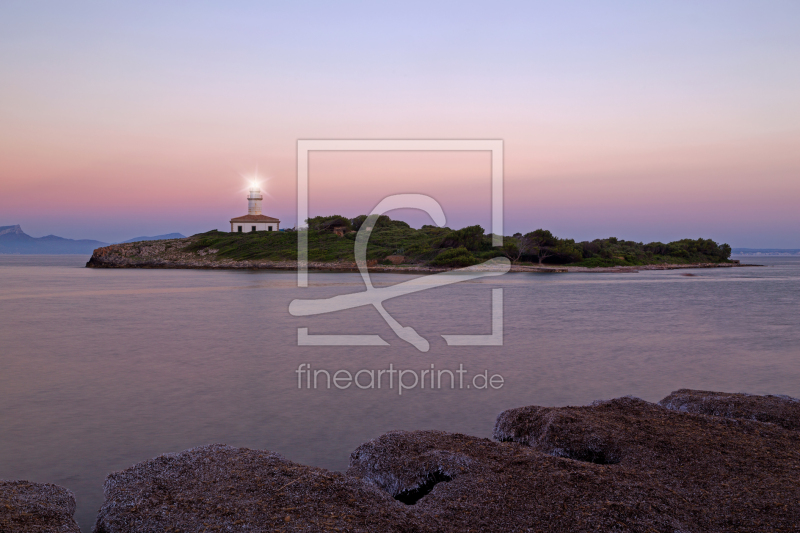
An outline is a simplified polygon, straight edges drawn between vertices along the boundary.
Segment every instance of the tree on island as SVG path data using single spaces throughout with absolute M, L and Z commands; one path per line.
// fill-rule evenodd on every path
M 530 250 L 530 244 L 528 240 L 519 233 L 515 233 L 511 238 L 504 239 L 504 243 L 502 249 L 503 255 L 509 259 L 513 263 L 519 261 L 522 256 L 528 254 Z
M 438 246 L 440 248 L 454 248 L 463 247 L 470 251 L 475 251 L 481 248 L 485 241 L 484 230 L 480 225 L 475 225 L 456 230 L 452 230 L 442 238 Z
M 558 239 L 548 230 L 538 229 L 525 235 L 524 240 L 527 241 L 531 254 L 536 256 L 540 265 L 543 263 L 544 259 L 556 255 L 555 249 L 559 244 Z

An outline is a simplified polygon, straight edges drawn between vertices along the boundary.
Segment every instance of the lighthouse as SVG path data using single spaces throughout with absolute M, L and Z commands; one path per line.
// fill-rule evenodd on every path
M 257 184 L 253 184 L 250 189 L 247 196 L 248 204 L 248 214 L 243 216 L 230 219 L 231 228 L 231 232 L 246 233 L 260 231 L 278 231 L 280 221 L 276 218 L 263 215 L 261 205 L 263 198 L 261 191 Z
M 264 197 L 261 194 L 260 188 L 254 185 L 249 191 L 248 200 L 248 215 L 262 215 L 261 203 Z

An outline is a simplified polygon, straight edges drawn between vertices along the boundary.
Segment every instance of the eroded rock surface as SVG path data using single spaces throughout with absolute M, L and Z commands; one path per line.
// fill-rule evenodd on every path
M 67 489 L 53 484 L 35 483 L 27 481 L 14 481 L 0 480 L 0 533 L 81 533 L 73 517 L 76 505 L 73 493 Z
M 428 493 L 409 506 L 424 519 L 431 531 L 453 532 L 516 531 L 561 532 L 590 531 L 691 531 L 691 516 L 684 512 L 675 513 L 666 503 L 671 495 L 663 487 L 626 470 L 566 459 L 545 454 L 527 446 L 435 431 L 391 432 L 362 445 L 351 454 L 351 466 L 347 473 L 372 482 L 396 497 L 422 487 L 438 475 L 444 474 L 451 479 L 427 487 Z
M 785 396 L 760 396 L 738 393 L 726 393 L 685 389 L 681 389 L 672 393 L 659 402 L 662 407 L 682 412 L 700 414 L 730 418 L 752 420 L 775 424 L 791 430 L 800 430 L 800 399 L 792 398 Z
M 410 532 L 423 531 L 419 521 L 405 506 L 374 486 L 339 473 L 292 463 L 276 453 L 217 445 L 209 445 L 174 454 L 163 455 L 109 476 L 104 486 L 105 500 L 98 517 L 95 532 L 100 533 L 227 531 L 255 532 L 280 531 L 383 531 Z
M 657 508 L 666 508 L 685 525 L 680 530 L 698 531 L 771 531 L 790 530 L 800 523 L 800 434 L 775 425 L 749 420 L 716 417 L 675 411 L 634 398 L 620 398 L 583 407 L 546 408 L 532 406 L 506 411 L 498 417 L 494 432 L 496 439 L 521 443 L 541 452 L 582 462 L 599 463 L 606 472 L 625 473 L 661 495 L 640 493 L 636 499 Z M 641 489 L 631 484 L 629 491 L 631 496 Z M 609 484 L 622 483 L 618 478 L 608 477 Z

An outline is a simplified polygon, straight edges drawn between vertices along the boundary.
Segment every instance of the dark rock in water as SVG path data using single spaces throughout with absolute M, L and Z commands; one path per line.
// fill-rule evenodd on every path
M 80 533 L 80 529 L 73 518 L 76 503 L 72 492 L 62 487 L 51 484 L 35 483 L 27 481 L 14 481 L 0 480 L 0 532 L 5 533 Z
M 659 402 L 661 406 L 677 411 L 738 419 L 752 420 L 775 424 L 791 430 L 800 430 L 800 399 L 792 398 L 785 396 L 758 396 L 746 394 L 725 393 L 685 389 L 681 389 L 672 393 Z
M 213 445 L 159 457 L 110 476 L 105 485 L 106 500 L 97 519 L 96 533 L 155 531 L 370 531 L 425 532 L 506 531 L 572 532 L 577 531 L 740 532 L 796 530 L 800 515 L 800 432 L 762 422 L 681 412 L 629 397 L 578 407 L 551 408 L 531 406 L 506 411 L 498 417 L 494 436 L 502 442 L 439 431 L 390 432 L 361 445 L 351 455 L 347 474 L 294 464 L 275 453 Z
M 425 531 L 419 519 L 411 514 L 406 506 L 372 485 L 339 473 L 292 463 L 276 453 L 217 445 L 210 445 L 155 458 L 109 476 L 104 486 L 105 500 L 94 528 L 97 533 L 184 531 L 245 531 L 249 532 L 286 531 L 391 531 L 404 532 Z
M 634 398 L 620 398 L 611 401 L 595 402 L 592 406 L 555 408 L 527 407 L 505 411 L 498 418 L 493 435 L 500 440 L 518 442 L 545 453 L 591 463 L 615 463 L 593 466 L 600 469 L 610 489 L 619 490 L 638 501 L 646 509 L 668 509 L 668 514 L 682 524 L 674 529 L 685 531 L 768 531 L 793 530 L 800 522 L 800 434 L 775 425 L 748 420 L 711 417 L 675 411 Z M 625 524 L 631 519 L 633 508 L 618 507 L 620 521 Z M 602 494 L 592 494 L 576 483 L 574 493 L 602 499 Z

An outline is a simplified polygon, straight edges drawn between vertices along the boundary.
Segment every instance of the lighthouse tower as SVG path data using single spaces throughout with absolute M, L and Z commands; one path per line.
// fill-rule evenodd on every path
M 261 203 L 263 199 L 260 189 L 255 183 L 251 188 L 249 192 L 248 199 L 248 215 L 262 215 Z
M 263 198 L 260 188 L 254 183 L 250 189 L 247 197 L 248 203 L 248 215 L 237 217 L 230 220 L 231 228 L 231 232 L 246 233 L 261 231 L 278 231 L 280 221 L 276 218 L 263 215 L 261 205 Z

